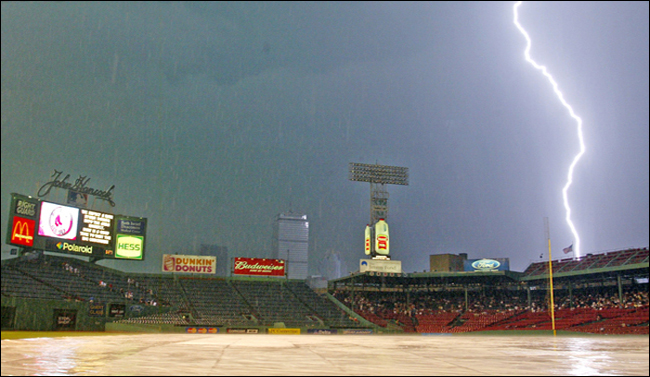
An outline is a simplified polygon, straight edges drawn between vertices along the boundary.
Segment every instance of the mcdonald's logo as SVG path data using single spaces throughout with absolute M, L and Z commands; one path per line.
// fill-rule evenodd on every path
M 34 240 L 35 225 L 35 221 L 16 216 L 14 216 L 13 221 L 11 236 L 11 244 L 21 245 L 26 246 L 33 246 Z

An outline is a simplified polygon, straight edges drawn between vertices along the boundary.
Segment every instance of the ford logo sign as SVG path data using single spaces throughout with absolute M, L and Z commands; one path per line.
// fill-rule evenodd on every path
M 488 259 L 484 259 L 475 261 L 470 265 L 476 270 L 487 271 L 491 270 L 495 270 L 499 268 L 501 264 L 499 261 Z

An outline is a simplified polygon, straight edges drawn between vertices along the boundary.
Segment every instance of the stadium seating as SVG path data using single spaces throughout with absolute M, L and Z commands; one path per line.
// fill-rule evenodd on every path
M 646 247 L 645 249 L 642 249 L 638 250 L 636 254 L 632 256 L 629 260 L 627 260 L 625 264 L 633 264 L 645 262 L 648 262 L 649 256 L 649 251 Z
M 617 334 L 623 335 L 628 334 L 648 334 L 648 306 L 632 309 L 611 309 L 598 311 L 596 314 L 600 319 L 590 322 L 580 326 L 575 326 L 570 328 L 571 331 L 590 333 Z
M 50 286 L 55 289 L 65 292 L 67 296 L 83 301 L 106 302 L 124 300 L 115 292 L 103 288 L 96 284 L 84 278 L 86 271 L 73 267 L 65 267 L 72 265 L 67 262 L 57 263 L 61 260 L 50 258 L 46 259 L 42 258 L 41 259 L 29 261 L 21 261 L 13 265 L 14 269 L 21 272 L 30 277 L 45 282 Z
M 348 315 L 326 298 L 317 294 L 317 293 L 302 282 L 289 282 L 285 285 L 292 293 L 325 323 L 327 327 L 341 328 L 358 327 L 358 323 L 350 319 Z
M 387 320 L 394 320 L 402 329 L 406 333 L 413 333 L 417 332 L 416 328 L 416 324 L 414 322 L 412 317 L 404 313 L 400 312 L 397 313 L 393 312 L 387 311 L 383 313 L 382 317 Z
M 3 265 L 2 270 L 2 295 L 9 297 L 19 297 L 54 300 L 69 298 L 67 294 L 63 291 L 36 279 L 18 270 Z
M 2 296 L 32 299 L 91 301 L 98 303 L 137 303 L 170 307 L 169 312 L 119 320 L 124 323 L 233 327 L 274 326 L 280 321 L 287 327 L 318 328 L 352 328 L 361 326 L 332 302 L 311 289 L 303 282 L 283 279 L 175 277 L 158 274 L 129 274 L 76 259 L 49 255 L 33 254 L 2 262 Z M 548 308 L 548 292 L 540 275 L 547 274 L 548 262 L 531 263 L 522 275 L 531 276 L 536 283 L 527 290 L 528 282 L 506 281 L 505 285 L 487 285 L 478 282 L 463 286 L 423 284 L 421 280 L 407 290 L 403 286 L 383 287 L 372 286 L 366 291 L 339 289 L 333 293 L 337 299 L 374 324 L 391 331 L 400 328 L 405 332 L 438 333 L 456 333 L 491 330 L 549 330 L 553 325 Z M 556 286 L 555 329 L 581 332 L 615 334 L 648 334 L 648 299 L 647 286 L 638 272 L 618 286 L 612 276 L 606 281 L 573 284 L 575 274 L 569 274 L 571 284 Z M 648 262 L 648 248 L 642 248 L 588 255 L 580 259 L 567 258 L 553 262 L 553 271 L 559 273 L 595 269 L 599 275 L 608 268 L 632 265 L 632 271 L 643 271 L 637 264 Z
M 270 326 L 282 321 L 286 327 L 322 327 L 323 325 L 316 320 L 315 314 L 298 300 L 292 292 L 288 290 L 284 284 L 280 281 L 247 281 L 241 280 L 232 282 L 233 287 L 237 290 L 244 300 L 253 310 L 261 325 Z
M 388 320 L 387 320 L 372 312 L 368 311 L 357 310 L 356 313 L 360 315 L 365 319 L 379 326 L 386 328 L 388 325 Z
M 461 317 L 462 324 L 458 326 L 451 328 L 449 332 L 456 333 L 479 331 L 486 329 L 487 327 L 499 322 L 515 316 L 521 313 L 523 311 L 505 311 L 501 312 L 493 310 L 478 313 L 470 312 L 464 313 Z
M 419 333 L 434 333 L 449 332 L 451 329 L 451 323 L 461 315 L 456 312 L 449 312 L 439 311 L 432 314 L 416 315 L 416 317 L 418 324 L 416 328 Z
M 256 325 L 255 316 L 252 309 L 242 299 L 234 288 L 224 279 L 179 279 L 191 304 L 195 310 L 194 317 L 197 325 L 228 326 L 235 326 Z
M 557 261 L 553 261 L 553 273 L 577 271 L 592 269 L 619 266 L 645 262 L 648 262 L 648 248 L 641 249 L 632 249 L 615 251 L 598 254 L 588 254 L 579 259 L 567 258 Z M 530 264 L 523 274 L 529 276 L 548 274 L 548 262 L 537 262 Z
M 525 271 L 522 273 L 526 276 L 532 276 L 537 275 L 541 273 L 541 270 L 546 268 L 547 262 L 537 262 L 529 265 Z

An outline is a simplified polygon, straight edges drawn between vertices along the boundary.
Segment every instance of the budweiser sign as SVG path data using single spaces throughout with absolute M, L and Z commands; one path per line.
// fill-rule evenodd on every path
M 235 257 L 234 263 L 233 274 L 238 275 L 247 275 L 270 276 L 285 276 L 285 260 L 275 259 L 247 258 Z

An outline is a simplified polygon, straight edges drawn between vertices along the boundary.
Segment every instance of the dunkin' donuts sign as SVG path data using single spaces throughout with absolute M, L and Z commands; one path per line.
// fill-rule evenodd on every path
M 163 257 L 162 271 L 165 272 L 189 273 L 193 273 L 216 274 L 216 257 L 214 256 L 175 255 L 164 254 Z
M 276 276 L 285 276 L 285 261 L 278 259 L 247 258 L 236 257 L 234 259 L 233 274 L 238 275 Z

